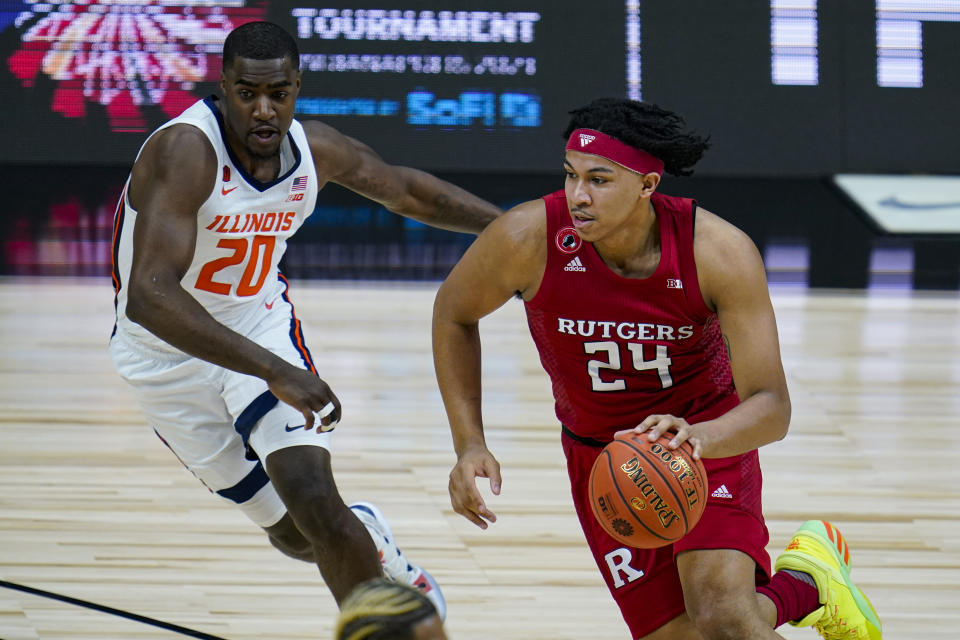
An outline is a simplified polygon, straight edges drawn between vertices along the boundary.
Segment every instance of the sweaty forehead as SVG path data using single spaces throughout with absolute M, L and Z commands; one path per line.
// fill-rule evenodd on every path
M 279 82 L 290 81 L 297 75 L 288 57 L 262 60 L 237 57 L 229 67 L 225 68 L 224 73 L 228 80 L 244 84 L 259 85 L 273 85 Z

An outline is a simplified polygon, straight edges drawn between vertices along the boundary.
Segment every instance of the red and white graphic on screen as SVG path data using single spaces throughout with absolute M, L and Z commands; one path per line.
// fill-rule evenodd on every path
M 52 4 L 27 0 L 13 24 L 20 34 L 21 46 L 7 60 L 8 67 L 26 89 L 32 88 L 43 75 L 56 82 L 50 109 L 68 118 L 85 118 L 88 114 L 88 103 L 95 103 L 105 107 L 111 130 L 118 132 L 143 132 L 157 123 L 147 123 L 142 107 L 157 106 L 169 117 L 175 117 L 201 97 L 191 93 L 197 83 L 214 82 L 220 78 L 222 42 L 231 30 L 247 22 L 264 19 L 267 7 L 262 3 L 247 7 L 247 0 L 223 0 L 212 6 L 207 0 L 92 0 Z

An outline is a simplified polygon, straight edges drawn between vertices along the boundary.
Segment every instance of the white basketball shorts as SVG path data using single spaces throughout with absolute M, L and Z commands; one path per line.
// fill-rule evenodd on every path
M 119 331 L 111 339 L 110 350 L 116 369 L 132 387 L 149 425 L 189 471 L 212 492 L 234 503 L 257 525 L 267 527 L 277 523 L 287 510 L 266 474 L 263 462 L 272 451 L 300 444 L 331 448 L 331 433 L 303 429 L 304 417 L 301 412 L 277 400 L 262 379 L 235 372 L 183 354 L 174 355 L 149 349 Z M 315 371 L 292 306 L 284 293 L 269 310 L 265 309 L 255 328 L 244 335 L 296 366 Z M 247 459 L 248 446 L 259 459 Z

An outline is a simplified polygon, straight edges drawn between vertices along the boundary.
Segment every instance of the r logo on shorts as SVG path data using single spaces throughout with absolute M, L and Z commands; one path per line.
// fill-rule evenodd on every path
M 645 572 L 631 567 L 629 563 L 632 558 L 632 554 L 629 548 L 623 547 L 605 554 L 604 558 L 608 567 L 615 586 L 618 589 L 643 577 Z M 625 576 L 626 582 L 623 581 Z

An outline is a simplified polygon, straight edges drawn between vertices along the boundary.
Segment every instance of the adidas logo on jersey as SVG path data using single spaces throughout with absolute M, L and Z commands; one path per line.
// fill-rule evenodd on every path
M 593 141 L 596 137 L 592 135 L 581 133 L 579 135 L 580 145 L 581 147 L 585 146 Z
M 565 271 L 585 272 L 586 270 L 579 257 L 576 257 L 570 261 L 564 268 Z
M 715 490 L 710 496 L 716 498 L 721 498 L 732 499 L 733 497 L 724 484 L 723 484 Z

